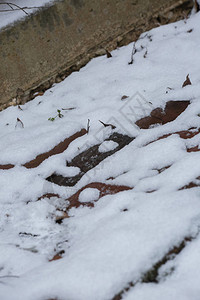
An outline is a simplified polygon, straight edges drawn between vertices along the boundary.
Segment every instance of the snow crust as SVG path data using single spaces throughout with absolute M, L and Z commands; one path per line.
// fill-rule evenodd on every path
M 200 145 L 200 134 L 188 139 L 181 139 L 177 133 L 162 139 L 157 139 L 164 135 L 200 126 L 200 44 L 199 40 L 200 26 L 200 12 L 186 20 L 154 29 L 142 35 L 135 45 L 138 50 L 134 57 L 134 63 L 129 65 L 133 43 L 112 52 L 112 59 L 105 56 L 94 59 L 78 72 L 72 74 L 62 82 L 55 85 L 42 96 L 37 97 L 19 108 L 11 107 L 0 113 L 0 165 L 13 164 L 14 168 L 0 171 L 0 300 L 40 300 L 44 299 L 79 300 L 102 300 L 111 299 L 126 288 L 131 282 L 135 285 L 122 295 L 122 299 L 141 300 L 199 300 L 200 262 L 200 186 L 182 189 L 191 182 L 197 182 L 200 175 L 200 152 L 187 152 L 187 148 L 191 148 Z M 51 183 L 45 179 L 55 172 L 64 176 L 76 176 L 80 170 L 65 163 L 93 145 L 99 145 L 115 131 L 134 137 L 131 143 L 113 155 L 108 157 L 92 170 L 88 171 L 74 187 L 66 187 Z M 164 125 L 157 125 L 147 130 L 138 128 L 134 123 L 141 118 L 149 115 L 155 107 L 165 107 L 165 103 L 170 100 L 190 100 L 191 104 L 177 119 Z M 102 197 L 94 203 L 94 207 L 83 206 L 85 202 L 96 200 L 99 195 L 98 190 L 86 188 L 78 197 L 82 204 L 79 208 L 71 208 L 61 224 L 56 221 L 69 203 L 65 200 L 92 181 L 115 185 L 125 185 L 133 189 Z M 90 118 L 90 132 L 72 142 L 64 152 L 50 157 L 36 168 L 28 169 L 22 165 L 40 154 L 50 150 L 58 144 L 81 129 L 86 127 Z M 179 254 L 175 255 L 159 269 L 158 283 L 144 283 L 141 278 L 173 248 L 178 246 L 189 236 L 185 247 Z M 56 115 L 57 109 L 62 110 L 63 118 L 57 118 L 52 122 L 47 119 Z M 56 197 L 37 199 L 47 193 L 59 194 L 60 198 Z M 192 84 L 182 88 L 183 83 L 188 73 Z M 61 250 L 63 254 L 62 259 L 50 261 Z M 15 128 L 18 117 L 23 123 L 25 128 Z M 112 126 L 104 127 L 98 120 L 116 127 L 113 131 Z M 109 148 L 113 149 L 114 143 L 106 143 Z M 122 99 L 125 94 L 128 98 Z

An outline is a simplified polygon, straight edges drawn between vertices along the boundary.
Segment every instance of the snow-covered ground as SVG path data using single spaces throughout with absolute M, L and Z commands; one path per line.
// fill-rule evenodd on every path
M 200 152 L 191 149 L 199 150 L 200 138 L 199 130 L 200 126 L 200 12 L 189 19 L 155 29 L 143 34 L 137 42 L 113 51 L 111 59 L 104 56 L 94 59 L 78 72 L 72 74 L 61 83 L 55 85 L 43 95 L 20 107 L 11 107 L 0 113 L 0 256 L 0 300 L 45 300 L 49 299 L 70 300 L 108 300 L 112 299 L 137 300 L 199 300 L 200 290 L 200 234 L 200 184 L 198 178 L 200 174 Z M 69 163 L 73 158 L 92 146 L 102 144 L 98 147 L 100 155 L 105 155 L 106 151 L 115 151 L 119 144 L 114 141 L 103 141 L 114 132 L 132 136 L 133 140 L 123 148 L 101 161 L 97 166 L 86 172 L 75 186 L 67 187 L 49 182 L 45 179 L 54 173 L 67 177 L 76 176 L 81 170 Z M 190 101 L 190 105 L 173 121 L 162 125 L 154 125 L 147 129 L 140 129 L 134 122 L 148 115 L 157 107 L 164 108 L 167 101 Z M 50 157 L 34 168 L 28 168 L 23 165 L 42 153 L 49 151 L 68 137 L 87 127 L 89 118 L 89 134 L 84 134 L 72 141 L 64 152 Z M 128 187 L 119 193 L 102 196 L 98 189 L 91 185 L 95 182 Z M 68 198 L 87 185 L 88 189 L 82 189 L 78 200 L 82 205 L 68 210 Z M 182 87 L 188 73 L 192 84 Z M 137 50 L 133 57 L 133 63 L 129 64 L 133 47 Z M 61 223 L 55 221 L 65 211 L 65 217 Z M 50 261 L 56 254 L 62 256 L 61 259 Z M 63 118 L 56 117 L 58 109 L 62 112 Z M 53 193 L 52 197 L 41 197 L 47 193 Z M 4 169 L 7 164 L 13 165 L 8 170 Z M 104 126 L 99 120 L 113 126 Z M 56 116 L 54 121 L 47 120 Z M 91 202 L 95 207 L 86 205 Z M 182 138 L 185 132 L 188 138 Z
M 14 0 L 10 1 L 2 0 L 0 2 L 0 29 L 14 22 L 24 18 L 37 10 L 43 6 L 53 3 L 54 0 Z

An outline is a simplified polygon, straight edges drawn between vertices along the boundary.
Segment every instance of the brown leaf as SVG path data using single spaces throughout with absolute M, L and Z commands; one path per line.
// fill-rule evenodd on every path
M 62 254 L 66 253 L 64 252 L 66 251 L 62 250 L 60 251 L 56 254 L 55 254 L 53 258 L 48 261 L 50 262 L 61 259 L 62 258 Z
M 191 80 L 190 82 L 189 73 L 186 77 L 186 79 L 183 84 L 182 87 L 182 88 L 188 85 L 192 85 Z
M 128 98 L 130 96 L 123 95 L 121 98 L 121 100 L 124 100 Z
M 39 92 L 35 92 L 33 96 L 34 98 L 38 96 L 41 96 L 45 93 L 42 91 L 37 91 Z

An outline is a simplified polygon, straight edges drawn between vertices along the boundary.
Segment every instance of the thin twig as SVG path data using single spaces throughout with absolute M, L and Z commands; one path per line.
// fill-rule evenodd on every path
M 0 10 L 0 12 L 6 12 L 11 11 L 22 10 L 26 15 L 30 15 L 25 11 L 29 9 L 34 9 L 39 7 L 21 7 L 16 4 L 10 2 L 6 2 L 4 3 L 0 2 L 0 5 L 7 5 L 11 8 L 10 9 Z M 14 6 L 15 8 L 12 7 Z
M 77 109 L 75 107 L 72 107 L 68 108 L 62 108 L 62 110 L 72 110 Z
M 90 125 L 90 119 L 88 119 L 87 128 L 87 135 L 89 133 Z
M 100 120 L 98 121 L 105 127 L 109 127 L 110 125 L 112 129 L 115 129 L 117 127 L 113 125 L 109 123 L 110 124 L 107 124 L 103 122 Z
M 6 4 L 13 10 L 14 10 L 12 6 L 8 3 Z
M 131 56 L 131 62 L 130 60 L 129 64 L 133 64 L 134 61 L 133 56 L 136 54 L 137 50 L 135 46 L 136 42 L 134 42 L 132 51 Z

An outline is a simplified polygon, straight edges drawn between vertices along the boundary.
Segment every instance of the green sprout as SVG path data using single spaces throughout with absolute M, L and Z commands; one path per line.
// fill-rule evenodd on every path
M 57 109 L 57 115 L 54 117 L 52 117 L 48 118 L 48 120 L 53 122 L 53 120 L 54 122 L 57 117 L 61 118 L 65 116 L 61 113 L 61 110 Z

